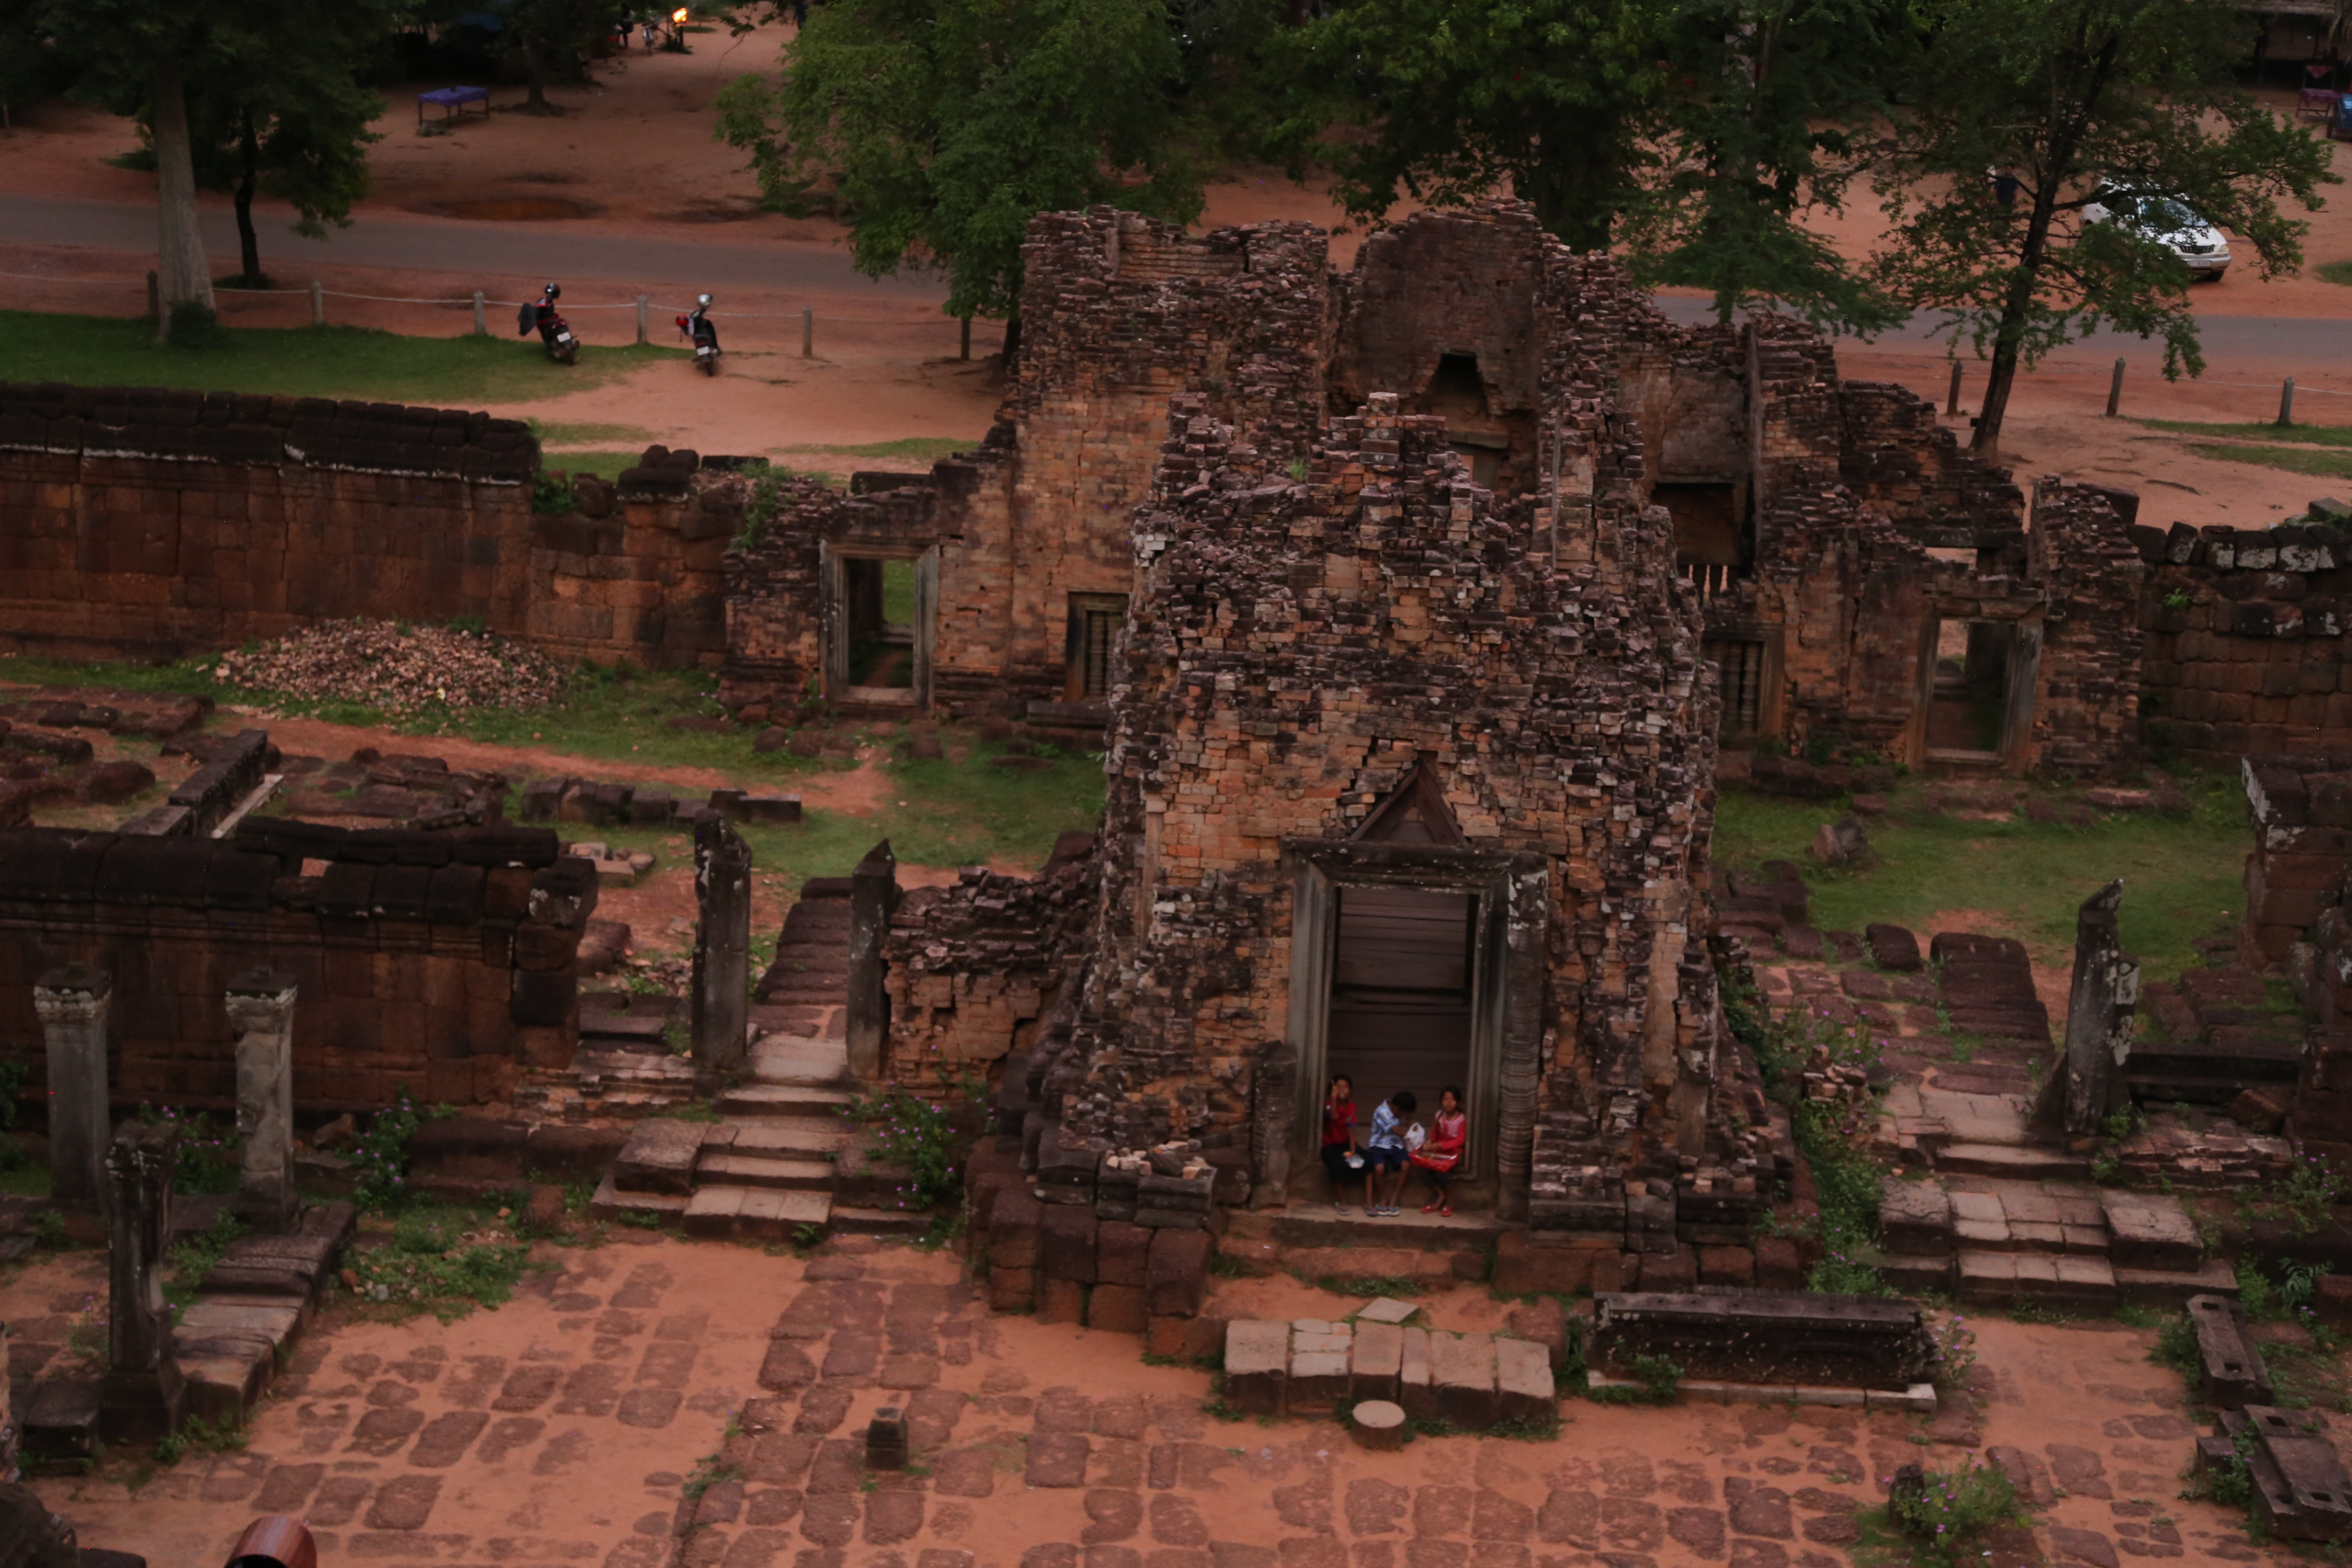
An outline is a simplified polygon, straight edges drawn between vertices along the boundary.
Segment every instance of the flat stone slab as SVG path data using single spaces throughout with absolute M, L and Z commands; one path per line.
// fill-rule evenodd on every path
M 614 1167 L 614 1184 L 624 1189 L 683 1194 L 691 1192 L 695 1165 L 706 1136 L 706 1124 L 660 1118 L 647 1118 L 635 1123 Z
M 2195 1270 L 2202 1261 L 2203 1246 L 2194 1223 L 2176 1198 L 2168 1194 L 2116 1192 L 2101 1194 L 2101 1205 L 2112 1237 L 2111 1253 L 2119 1267 L 2177 1271 Z
M 1381 1297 L 1371 1301 L 1354 1315 L 1359 1323 L 1402 1325 L 1420 1310 L 1418 1305 L 1392 1298 Z

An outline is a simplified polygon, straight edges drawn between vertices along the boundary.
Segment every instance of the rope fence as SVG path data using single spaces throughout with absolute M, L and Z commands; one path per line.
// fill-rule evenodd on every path
M 486 311 L 490 308 L 519 309 L 536 304 L 536 300 L 495 299 L 481 291 L 460 297 L 380 296 L 326 288 L 314 280 L 307 289 L 215 285 L 215 293 L 299 299 L 307 293 L 312 307 L 312 326 L 327 325 L 325 300 L 331 299 L 400 305 L 473 307 L 475 335 L 489 335 Z M 828 311 L 823 319 L 829 324 L 927 330 L 953 326 L 961 331 L 961 357 L 970 359 L 972 318 L 900 319 L 835 315 Z M 592 311 L 635 310 L 637 344 L 646 344 L 652 313 L 688 314 L 693 306 L 656 303 L 649 295 L 638 295 L 634 301 L 562 303 L 563 314 Z M 156 275 L 151 271 L 144 279 L 61 276 L 0 272 L 0 279 L 113 288 L 146 286 L 151 319 L 160 309 Z M 705 313 L 715 321 L 799 321 L 802 328 L 801 357 L 814 357 L 816 308 L 806 305 L 798 310 L 777 312 L 712 310 Z
M 324 302 L 328 298 L 391 304 L 473 307 L 475 335 L 488 335 L 487 309 L 520 309 L 537 300 L 491 299 L 480 290 L 465 297 L 378 296 L 326 288 L 313 280 L 307 291 L 312 305 L 312 325 L 327 325 Z M 828 315 L 826 323 L 930 330 L 950 325 L 961 329 L 961 358 L 970 359 L 972 318 L 903 319 Z M 659 304 L 641 294 L 634 301 L 565 304 L 564 311 L 635 310 L 637 344 L 646 344 L 649 319 L 653 312 L 685 314 L 693 307 Z M 802 330 L 801 357 L 814 357 L 816 308 L 807 305 L 797 311 L 762 312 L 712 310 L 706 314 L 718 321 L 801 321 Z M 156 275 L 151 271 L 144 279 L 71 277 L 0 272 L 0 279 L 110 287 L 146 285 L 152 316 L 157 314 Z M 2297 385 L 2294 377 L 2287 377 L 2281 389 L 2281 426 L 2289 424 L 2293 402 L 2297 394 L 2352 397 L 2352 390 Z M 1953 371 L 1947 413 L 1958 413 L 1964 361 L 1925 353 L 1917 357 L 1950 363 Z M 306 290 L 215 285 L 215 292 L 299 298 Z M 2118 413 L 2126 361 L 2116 359 L 2106 411 L 2110 416 Z M 2268 391 L 2268 384 L 2200 380 L 2199 386 Z

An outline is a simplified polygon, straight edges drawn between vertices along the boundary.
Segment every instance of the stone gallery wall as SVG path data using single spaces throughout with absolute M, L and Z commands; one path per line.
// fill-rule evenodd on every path
M 617 485 L 583 479 L 573 511 L 533 510 L 540 449 L 525 424 L 466 411 L 228 394 L 0 384 L 0 650 L 79 657 L 177 657 L 278 636 L 313 621 L 357 616 L 444 624 L 467 617 L 564 655 L 667 667 L 718 666 L 725 642 L 720 554 L 740 525 L 741 482 L 696 477 L 696 455 L 656 448 Z
M 0 1051 L 29 1064 L 32 1082 L 43 1082 L 44 1042 L 32 989 L 47 972 L 78 962 L 111 977 L 112 1097 L 119 1107 L 147 1102 L 216 1110 L 235 1107 L 235 1040 L 223 1000 L 230 980 L 261 965 L 296 983 L 293 1094 L 303 1111 L 376 1110 L 404 1088 L 423 1103 L 506 1101 L 523 1068 L 568 1066 L 577 1038 L 576 952 L 597 891 L 588 861 L 561 858 L 552 831 L 498 826 L 446 832 L 340 829 L 278 819 L 247 820 L 233 839 L 129 837 L 42 828 L 0 831 Z
M 439 623 L 471 614 L 500 631 L 521 633 L 528 615 L 531 479 L 538 447 L 523 424 L 476 413 L 288 397 L 0 384 L 0 647 L 89 657 L 210 651 L 316 620 L 364 614 Z
M 1828 346 L 1799 324 L 1763 318 L 1748 331 L 1749 394 L 1755 412 L 1756 488 L 1753 569 L 1708 604 L 1710 631 L 1756 639 L 1766 673 L 1755 730 L 1796 750 L 1813 744 L 1919 765 L 1928 743 L 1921 698 L 1923 661 L 1939 621 L 2006 622 L 2040 645 L 2030 711 L 2001 759 L 2005 772 L 2098 776 L 2112 773 L 2137 760 L 2138 638 L 2132 621 L 2145 570 L 2127 524 L 2104 489 L 2042 481 L 2029 526 L 2020 492 L 2007 473 L 1963 454 L 1926 402 L 1897 387 L 1839 381 Z
M 2216 527 L 2135 530 L 2149 570 L 2135 610 L 2144 637 L 2142 721 L 2151 750 L 2202 766 L 2233 767 L 2240 758 L 2352 752 L 2352 683 L 2343 669 L 2343 641 L 2352 605 L 2352 530 L 2338 522 L 2315 520 L 2258 531 Z

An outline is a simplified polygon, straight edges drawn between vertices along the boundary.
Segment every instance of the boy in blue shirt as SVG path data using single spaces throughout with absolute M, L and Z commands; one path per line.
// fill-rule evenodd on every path
M 1407 1152 L 1400 1119 L 1411 1116 L 1417 1107 L 1417 1097 L 1410 1090 L 1400 1090 L 1375 1110 L 1366 1149 L 1368 1200 L 1372 1198 L 1383 1176 L 1389 1178 L 1386 1200 L 1374 1206 L 1368 1202 L 1367 1213 L 1375 1215 L 1396 1215 L 1402 1212 L 1398 1203 L 1406 1176 Z

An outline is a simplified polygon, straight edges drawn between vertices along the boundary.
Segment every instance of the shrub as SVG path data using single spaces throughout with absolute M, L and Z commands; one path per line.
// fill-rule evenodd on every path
M 572 479 L 567 473 L 542 470 L 535 474 L 532 504 L 535 512 L 551 515 L 565 515 L 579 510 L 579 502 Z
M 208 1112 L 197 1112 L 184 1116 L 172 1109 L 141 1105 L 136 1115 L 142 1123 L 178 1125 L 181 1135 L 173 1184 L 175 1193 L 193 1194 L 222 1194 L 235 1193 L 241 1184 L 241 1142 L 234 1127 L 216 1124 Z
M 1904 1484 L 1908 1478 L 1899 1477 L 1889 1495 L 1888 1518 L 1896 1530 L 1915 1543 L 1916 1560 L 1945 1568 L 1982 1561 L 1982 1538 L 1998 1526 L 2023 1521 L 2025 1516 L 2010 1479 L 1994 1464 L 1969 1455 L 1954 1471 L 1921 1471 L 1916 1485 Z
M 404 1086 L 397 1090 L 396 1103 L 373 1116 L 366 1131 L 354 1142 L 351 1158 L 355 1168 L 354 1202 L 363 1212 L 394 1213 L 408 1205 L 413 1196 L 405 1183 L 409 1140 L 424 1118 Z
M 2237 1206 L 2245 1222 L 2275 1222 L 2284 1225 L 2298 1235 L 2311 1235 L 2329 1224 L 2336 1193 L 2343 1184 L 2324 1155 L 2309 1154 L 2300 1157 L 2283 1176 L 2241 1194 Z
M 957 1196 L 961 1187 L 956 1155 L 960 1142 L 942 1105 L 928 1101 L 895 1086 L 880 1097 L 856 1099 L 848 1109 L 851 1118 L 867 1123 L 868 1152 L 885 1162 L 906 1169 L 910 1173 L 909 1208 L 930 1209 Z

